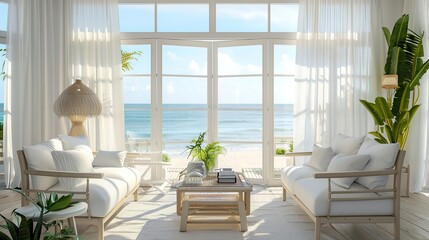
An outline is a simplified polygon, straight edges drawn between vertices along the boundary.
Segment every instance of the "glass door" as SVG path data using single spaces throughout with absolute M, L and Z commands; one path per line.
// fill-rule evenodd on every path
M 244 173 L 247 178 L 253 181 L 263 181 L 264 177 L 263 168 L 263 98 L 264 66 L 263 62 L 264 50 L 264 44 L 258 41 L 233 41 L 214 43 L 214 81 L 213 88 L 214 96 L 213 100 L 214 106 L 214 138 L 227 148 L 227 153 L 218 159 L 218 167 L 231 167 L 236 171 L 240 171 Z
M 184 152 L 192 139 L 197 138 L 200 132 L 208 131 L 209 112 L 208 110 L 209 86 L 211 82 L 211 46 L 208 42 L 181 41 L 165 40 L 160 42 L 159 49 L 161 55 L 158 72 L 159 98 L 161 113 L 160 132 L 160 136 L 162 144 L 160 147 L 164 155 L 163 159 L 168 159 L 171 164 L 170 170 L 168 178 L 173 178 L 186 166 L 190 159 L 187 159 L 188 154 Z

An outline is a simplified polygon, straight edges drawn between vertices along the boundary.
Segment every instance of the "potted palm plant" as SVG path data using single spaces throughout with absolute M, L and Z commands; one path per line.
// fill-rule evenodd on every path
M 410 124 L 415 114 L 421 105 L 418 102 L 420 95 L 420 80 L 429 68 L 429 60 L 423 61 L 424 52 L 423 45 L 423 34 L 416 33 L 408 28 L 409 15 L 405 14 L 395 22 L 395 25 L 391 33 L 385 26 L 383 30 L 388 47 L 388 52 L 385 67 L 385 75 L 393 74 L 398 76 L 398 88 L 393 91 L 389 91 L 387 98 L 380 96 L 376 98 L 374 102 L 369 102 L 365 100 L 360 100 L 364 107 L 369 111 L 373 118 L 377 129 L 368 133 L 374 136 L 376 141 L 380 143 L 399 143 L 400 149 L 404 149 L 406 141 L 408 136 Z
M 190 144 L 186 148 L 185 152 L 188 151 L 189 153 L 187 159 L 191 158 L 191 161 L 198 160 L 203 162 L 207 173 L 213 170 L 217 157 L 221 154 L 225 154 L 227 150 L 216 141 L 203 146 L 204 141 L 206 132 L 201 132 L 197 138 L 192 140 Z

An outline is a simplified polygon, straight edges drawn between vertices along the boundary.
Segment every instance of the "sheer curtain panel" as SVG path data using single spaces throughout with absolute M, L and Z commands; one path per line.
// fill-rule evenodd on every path
M 294 140 L 294 149 L 299 150 L 311 150 L 313 144 L 319 144 L 325 146 L 330 146 L 334 139 L 336 134 L 341 133 L 352 136 L 364 136 L 373 123 L 364 107 L 360 104 L 359 99 L 373 99 L 379 88 L 379 80 L 383 70 L 384 44 L 381 28 L 380 6 L 377 0 L 300 0 L 296 59 L 297 69 L 295 82 L 296 86 Z
M 8 187 L 18 187 L 20 183 L 19 163 L 15 153 L 24 146 L 45 141 L 61 132 L 67 132 L 67 127 L 65 119 L 58 119 L 53 112 L 52 107 L 57 96 L 69 83 L 68 75 L 67 52 L 68 24 L 64 1 L 50 0 L 11 0 L 9 4 L 8 35 L 7 55 L 10 65 L 7 70 L 5 102 L 5 127 L 4 156 L 6 183 Z
M 124 117 L 122 87 L 121 52 L 119 22 L 118 0 L 72 0 L 72 22 L 73 26 L 72 33 L 72 41 L 70 47 L 70 56 L 72 67 L 72 79 L 80 79 L 93 90 L 99 96 L 102 103 L 103 111 L 101 115 L 96 118 L 88 118 L 87 123 L 87 129 L 91 144 L 95 149 L 116 150 L 124 149 Z
M 407 155 L 406 160 L 410 165 L 411 176 L 410 177 L 410 191 L 417 192 L 422 190 L 429 191 L 429 103 L 429 73 L 426 73 L 422 78 L 420 82 L 420 102 L 421 106 L 413 120 L 405 149 L 407 150 Z M 429 42 L 428 38 L 429 28 L 429 19 L 428 15 L 429 9 L 429 2 L 425 0 L 405 0 L 404 5 L 404 13 L 409 13 L 409 28 L 418 33 L 424 33 L 423 44 L 425 52 L 425 59 L 428 59 L 429 55 Z
M 5 102 L 5 130 L 4 153 L 6 182 L 9 187 L 18 187 L 20 183 L 19 165 L 16 151 L 27 145 L 31 145 L 45 141 L 60 134 L 67 134 L 70 127 L 69 119 L 57 117 L 53 111 L 53 105 L 56 99 L 64 89 L 73 83 L 76 78 L 82 79 L 100 98 L 103 104 L 103 111 L 102 116 L 91 118 L 87 122 L 88 133 L 93 149 L 103 149 L 110 150 L 123 149 L 124 141 L 123 105 L 122 96 L 120 43 L 119 38 L 118 0 L 66 0 L 62 1 L 54 0 L 11 0 L 9 5 L 8 38 L 8 57 L 10 65 L 7 71 Z

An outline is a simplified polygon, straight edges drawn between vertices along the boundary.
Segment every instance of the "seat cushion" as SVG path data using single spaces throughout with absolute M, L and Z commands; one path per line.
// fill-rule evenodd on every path
M 328 194 L 328 180 L 324 179 L 305 178 L 296 181 L 294 186 L 295 194 L 308 209 L 316 216 L 327 216 L 329 207 Z M 393 199 L 383 199 L 381 200 L 370 200 L 348 201 L 336 201 L 331 203 L 331 207 L 330 216 L 341 216 L 354 215 L 358 216 L 373 215 L 389 215 L 393 214 Z M 341 196 L 335 195 L 335 197 L 375 197 L 380 196 L 375 193 L 360 193 L 356 194 L 349 194 L 350 196 L 343 194 Z M 353 183 L 348 190 L 367 190 L 366 188 L 356 183 Z M 333 191 L 346 191 L 347 189 L 339 186 L 332 182 L 331 186 Z
M 90 213 L 92 217 L 103 217 L 107 215 L 127 194 L 127 183 L 121 180 L 110 178 L 105 178 L 101 179 L 90 179 L 89 183 L 90 199 L 89 207 L 90 209 Z M 86 191 L 86 182 L 78 185 L 73 191 Z M 59 185 L 61 184 L 57 184 L 48 190 L 58 191 L 65 190 Z M 74 197 L 77 200 L 86 198 L 84 195 L 79 194 Z
M 281 175 L 281 180 L 283 183 L 293 195 L 294 191 L 294 185 L 295 181 L 300 179 L 307 178 L 311 178 L 313 177 L 315 172 L 320 171 L 310 166 L 290 166 L 283 169 L 282 168 Z
M 104 177 L 106 178 L 110 178 L 117 179 L 124 181 L 127 185 L 127 194 L 129 194 L 135 187 L 136 186 L 140 184 L 140 179 L 142 174 L 140 170 L 135 168 L 127 167 L 95 167 L 93 172 L 100 173 L 104 173 Z

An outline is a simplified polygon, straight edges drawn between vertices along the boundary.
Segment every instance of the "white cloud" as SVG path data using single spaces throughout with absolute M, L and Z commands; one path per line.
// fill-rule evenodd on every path
M 176 61 L 180 61 L 181 59 L 181 58 L 177 56 L 174 52 L 169 51 L 168 50 L 166 54 L 171 60 Z
M 167 94 L 171 95 L 172 94 L 176 91 L 175 90 L 174 83 L 170 80 L 169 82 L 168 80 L 167 87 Z
M 220 75 L 229 75 L 250 74 L 261 74 L 262 72 L 262 68 L 263 67 L 250 64 L 245 65 L 239 63 L 233 59 L 227 54 L 223 53 L 219 53 L 218 57 L 219 67 L 218 65 Z
M 294 74 L 295 72 L 295 60 L 291 59 L 290 59 L 288 54 L 284 54 L 281 56 L 281 60 L 280 65 L 281 66 L 280 73 L 283 74 Z
M 205 75 L 207 73 L 206 69 L 208 68 L 206 67 L 201 67 L 196 61 L 192 59 L 189 64 L 188 67 L 190 74 L 199 75 Z
M 267 19 L 267 8 L 262 6 L 263 5 L 250 5 L 252 6 L 246 5 L 229 5 L 231 6 L 222 7 L 218 9 L 217 10 L 217 14 L 221 16 L 224 16 L 235 19 L 246 20 L 265 19 Z

